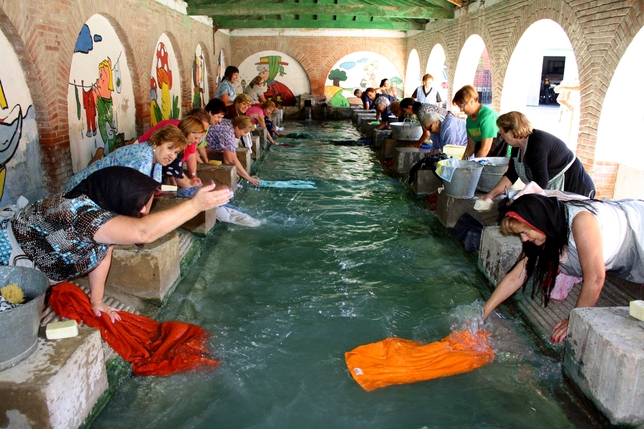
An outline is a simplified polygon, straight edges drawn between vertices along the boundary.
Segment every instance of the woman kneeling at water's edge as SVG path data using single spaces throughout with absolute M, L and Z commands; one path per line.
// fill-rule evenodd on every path
M 545 306 L 547 306 L 559 270 L 565 274 L 584 278 L 575 308 L 594 306 L 603 287 L 607 270 L 622 279 L 637 283 L 644 283 L 644 201 L 634 200 L 615 200 L 603 202 L 594 200 L 561 201 L 556 198 L 533 194 L 527 194 L 516 199 L 510 206 L 501 223 L 501 232 L 519 235 L 523 243 L 522 251 L 516 263 L 499 283 L 495 290 L 484 306 L 484 317 L 488 316 L 494 309 L 532 279 L 532 297 L 539 290 Z M 551 339 L 555 342 L 562 342 L 567 334 L 568 322 L 568 317 L 555 326 Z
M 91 174 L 69 192 L 52 196 L 20 208 L 11 207 L 3 209 L 0 224 L 0 265 L 18 265 L 23 258 L 33 262 L 33 267 L 41 271 L 54 283 L 69 280 L 87 273 L 88 277 L 92 309 L 98 317 L 104 311 L 113 322 L 121 320 L 117 310 L 103 303 L 104 288 L 111 263 L 113 244 L 126 244 L 150 243 L 175 229 L 201 212 L 228 203 L 233 193 L 226 187 L 215 190 L 214 184 L 204 186 L 192 198 L 164 211 L 149 214 L 154 191 L 160 183 L 132 168 L 116 166 L 104 168 Z

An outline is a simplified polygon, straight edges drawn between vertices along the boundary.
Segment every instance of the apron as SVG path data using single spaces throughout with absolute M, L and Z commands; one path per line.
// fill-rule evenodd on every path
M 549 180 L 545 189 L 549 190 L 553 190 L 564 191 L 565 181 L 565 174 L 570 167 L 572 166 L 576 159 L 575 156 L 572 161 L 567 165 L 557 174 L 553 178 Z M 513 158 L 515 170 L 521 180 L 525 183 L 529 183 L 532 179 L 528 177 L 528 174 L 523 163 L 519 161 L 519 160 L 523 151 L 519 150 L 519 155 Z M 526 139 L 525 153 L 527 153 L 529 136 Z
M 20 247 L 14 235 L 12 227 L 11 220 L 18 214 L 19 210 L 23 208 L 28 204 L 28 200 L 22 196 L 19 197 L 16 205 L 11 205 L 0 209 L 0 223 L 6 224 L 6 231 L 9 243 L 11 245 L 12 251 L 9 258 L 8 266 L 17 266 L 21 267 L 34 268 L 34 263 L 25 254 Z

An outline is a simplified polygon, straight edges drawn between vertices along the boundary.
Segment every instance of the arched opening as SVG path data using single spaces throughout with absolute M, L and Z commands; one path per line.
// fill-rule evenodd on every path
M 418 52 L 413 48 L 409 55 L 405 80 L 405 84 L 404 97 L 410 97 L 414 91 L 421 83 L 421 77 L 420 62 Z
M 446 106 L 450 107 L 451 103 L 448 97 L 448 91 L 449 85 L 447 72 L 446 57 L 444 49 L 441 44 L 436 44 L 430 53 L 426 67 L 425 73 L 431 74 L 434 78 L 434 84 Z
M 642 145 L 641 128 L 644 121 L 642 110 L 640 105 L 644 94 L 644 87 L 638 83 L 641 79 L 642 52 L 644 51 L 644 30 L 640 30 L 626 50 L 617 67 L 607 91 L 603 104 L 598 127 L 595 157 L 597 161 L 615 162 L 619 164 L 616 177 L 613 198 L 644 198 L 644 187 L 640 186 L 644 178 L 644 170 L 642 162 L 644 155 L 644 145 Z
M 471 35 L 465 43 L 460 53 L 455 75 L 453 91 L 455 92 L 465 85 L 473 85 L 479 93 L 479 101 L 483 104 L 491 104 L 492 100 L 492 91 L 491 71 L 488 53 L 483 40 L 479 35 Z
M 524 32 L 511 56 L 505 76 L 500 106 L 501 113 L 512 111 L 520 111 L 528 117 L 535 128 L 548 132 L 560 138 L 574 151 L 576 147 L 579 124 L 579 82 L 577 61 L 567 34 L 559 24 L 551 20 L 541 20 L 534 23 Z

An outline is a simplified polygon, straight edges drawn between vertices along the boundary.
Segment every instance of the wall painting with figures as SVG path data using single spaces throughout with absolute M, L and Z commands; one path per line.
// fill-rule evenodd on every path
M 276 51 L 262 51 L 247 58 L 239 65 L 240 75 L 236 85 L 236 93 L 242 93 L 245 87 L 257 76 L 262 76 L 265 87 L 264 94 L 267 100 L 271 100 L 282 106 L 296 106 L 296 96 L 310 92 L 310 82 L 306 72 L 299 62 L 289 55 Z
M 106 155 L 123 145 L 125 141 L 135 137 L 135 107 L 131 76 L 127 63 L 125 50 L 115 31 L 107 19 L 97 14 L 89 18 L 81 27 L 75 44 L 68 84 L 68 113 L 70 144 L 73 172 L 86 168 L 89 163 Z
M 348 99 L 354 97 L 355 88 L 363 90 L 370 87 L 378 89 L 382 79 L 389 79 L 391 86 L 395 88 L 399 98 L 403 98 L 403 81 L 400 74 L 392 62 L 382 55 L 371 52 L 362 51 L 347 55 L 338 61 L 329 71 L 325 87 L 325 93 L 328 103 L 336 107 L 349 106 L 350 104 Z
M 21 195 L 33 202 L 46 196 L 44 190 L 40 148 L 32 98 L 26 81 L 24 72 L 12 45 L 0 28 L 0 54 L 4 60 L 0 72 L 0 207 L 15 203 Z
M 151 125 L 153 126 L 164 120 L 171 119 L 179 119 L 181 112 L 181 81 L 178 63 L 172 44 L 168 37 L 164 32 L 159 38 L 156 47 L 152 65 L 150 81 L 150 109 Z
M 203 108 L 209 100 L 208 81 L 208 77 L 206 64 L 205 53 L 201 46 L 202 45 L 197 45 L 192 62 L 192 97 L 191 106 L 194 108 Z

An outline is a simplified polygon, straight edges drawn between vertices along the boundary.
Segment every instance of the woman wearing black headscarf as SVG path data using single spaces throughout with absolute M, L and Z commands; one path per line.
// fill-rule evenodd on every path
M 500 282 L 492 295 L 484 305 L 484 317 L 488 316 L 493 310 L 532 278 L 532 296 L 539 292 L 546 307 L 559 269 L 565 274 L 584 278 L 575 308 L 594 306 L 604 285 L 605 273 L 609 271 L 617 277 L 636 283 L 644 283 L 644 201 L 634 200 L 616 200 L 604 202 L 593 200 L 570 201 L 565 202 L 539 195 L 529 194 L 520 197 L 511 204 L 501 223 L 500 231 L 519 235 L 523 243 L 522 251 L 517 262 Z M 568 317 L 555 326 L 551 339 L 555 342 L 562 342 L 566 335 L 568 326 Z
M 65 281 L 81 275 L 88 274 L 92 307 L 98 316 L 102 312 L 108 313 L 112 321 L 121 320 L 116 310 L 103 303 L 104 286 L 111 262 L 113 244 L 150 243 L 176 228 L 201 212 L 227 203 L 233 193 L 227 188 L 214 190 L 214 184 L 201 188 L 193 198 L 165 211 L 148 214 L 158 182 L 134 169 L 126 167 L 109 167 L 93 173 L 68 193 L 56 195 L 11 211 L 14 215 L 5 217 L 0 223 L 0 265 L 23 265 L 19 261 L 30 260 L 32 266 L 41 271 L 53 282 Z

